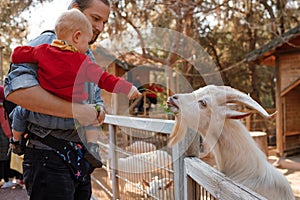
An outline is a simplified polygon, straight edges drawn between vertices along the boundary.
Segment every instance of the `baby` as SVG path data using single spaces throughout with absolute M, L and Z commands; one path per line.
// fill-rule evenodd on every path
M 85 82 L 94 82 L 101 88 L 109 92 L 126 94 L 130 100 L 142 96 L 135 86 L 120 77 L 117 77 L 104 71 L 100 66 L 95 63 L 85 54 L 89 47 L 89 43 L 93 35 L 91 24 L 83 13 L 76 9 L 72 9 L 62 13 L 57 20 L 55 26 L 55 31 L 57 39 L 53 41 L 51 45 L 47 44 L 43 44 L 35 47 L 27 46 L 20 46 L 15 48 L 11 56 L 12 63 L 36 63 L 38 66 L 38 79 L 42 88 L 68 101 L 79 103 L 83 103 L 87 100 L 88 96 L 84 89 Z M 13 113 L 13 121 L 12 125 L 14 141 L 20 140 L 21 136 L 26 129 L 28 122 L 50 129 L 75 129 L 74 119 L 67 119 L 58 117 L 57 124 L 51 124 L 43 123 L 43 114 L 30 112 L 18 106 Z M 99 131 L 98 127 L 88 126 L 85 129 L 88 150 L 94 151 L 98 145 L 96 142 Z M 93 152 L 94 157 L 98 157 L 97 153 Z

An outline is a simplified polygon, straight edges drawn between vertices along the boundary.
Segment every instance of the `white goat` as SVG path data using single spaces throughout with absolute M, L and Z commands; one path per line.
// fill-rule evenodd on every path
M 126 151 L 131 153 L 136 154 L 144 153 L 154 151 L 156 150 L 156 146 L 154 144 L 145 142 L 143 141 L 136 141 L 134 142 L 130 145 L 125 147 L 125 149 Z
M 119 158 L 118 161 L 118 173 L 124 178 L 125 178 L 130 181 L 136 183 L 142 183 L 143 180 L 151 180 L 151 177 L 153 177 L 153 173 L 158 172 L 164 169 L 169 168 L 172 163 L 172 158 L 166 151 L 160 150 L 150 152 L 133 155 L 125 158 Z M 121 190 L 124 192 L 125 183 L 122 181 L 120 185 L 121 186 Z
M 243 124 L 238 120 L 232 119 L 241 119 L 251 113 L 242 113 L 231 109 L 228 104 L 236 103 L 240 103 L 258 111 L 264 118 L 271 118 L 275 115 L 269 115 L 259 104 L 246 94 L 232 88 L 225 86 L 218 86 L 210 85 L 187 94 L 177 94 L 168 98 L 168 106 L 175 115 L 176 121 L 172 134 L 170 136 L 169 145 L 172 146 L 184 138 L 187 127 L 197 130 L 202 136 L 215 157 L 217 168 L 231 179 L 244 185 L 261 195 L 271 200 L 294 200 L 293 192 L 287 179 L 273 166 L 269 163 L 264 153 L 258 147 Z
M 166 167 L 172 163 L 172 159 L 170 155 L 165 151 L 161 150 L 157 150 L 155 151 L 138 154 L 126 157 L 127 158 L 119 158 L 118 161 L 118 170 L 120 171 L 134 173 L 141 173 L 152 172 L 156 170 L 161 168 Z
M 168 178 L 164 178 L 160 179 L 157 176 L 150 182 L 143 180 L 143 184 L 144 184 L 148 187 L 147 192 L 148 195 L 155 198 L 166 200 L 173 200 L 174 198 L 174 188 L 172 187 L 173 183 L 173 180 Z

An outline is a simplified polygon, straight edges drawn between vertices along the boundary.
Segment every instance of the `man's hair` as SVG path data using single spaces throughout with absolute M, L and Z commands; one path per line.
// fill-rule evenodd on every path
M 77 4 L 80 10 L 83 11 L 88 8 L 89 8 L 92 2 L 96 0 L 72 0 L 72 1 L 69 6 L 69 10 L 70 9 L 72 8 L 74 4 Z M 110 6 L 110 1 L 108 0 L 98 0 L 104 3 L 105 5 Z
M 84 32 L 88 32 L 89 31 L 92 35 L 92 27 L 90 23 L 84 14 L 77 9 L 73 8 L 62 13 L 58 18 L 55 24 L 55 32 L 57 36 L 58 39 L 63 39 L 76 31 L 80 30 Z

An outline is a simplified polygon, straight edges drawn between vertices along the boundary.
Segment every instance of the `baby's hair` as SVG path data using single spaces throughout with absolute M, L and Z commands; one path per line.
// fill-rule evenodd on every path
M 77 9 L 73 8 L 62 13 L 58 18 L 55 24 L 55 32 L 57 36 L 58 39 L 63 39 L 74 33 L 74 32 L 79 30 L 85 32 L 90 32 L 90 33 L 92 37 L 92 26 L 89 21 L 83 13 Z

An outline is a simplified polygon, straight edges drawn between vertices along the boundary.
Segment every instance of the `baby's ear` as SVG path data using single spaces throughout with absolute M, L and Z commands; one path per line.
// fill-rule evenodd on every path
M 76 31 L 75 31 L 72 36 L 72 39 L 74 43 L 78 43 L 79 38 L 81 34 L 82 34 L 80 30 Z

